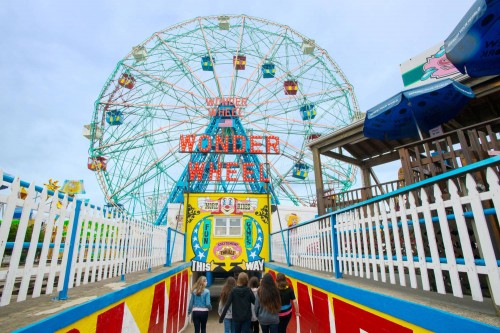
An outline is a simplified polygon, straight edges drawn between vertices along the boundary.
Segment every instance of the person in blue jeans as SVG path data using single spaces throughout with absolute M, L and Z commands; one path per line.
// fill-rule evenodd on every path
M 218 314 L 221 315 L 223 310 L 224 306 L 229 298 L 230 294 L 232 290 L 236 285 L 236 280 L 232 277 L 228 277 L 221 291 L 218 309 Z M 234 333 L 232 322 L 232 306 L 230 306 L 228 310 L 224 319 L 224 333 Z
M 189 305 L 188 310 L 188 315 L 192 315 L 192 320 L 194 324 L 195 329 L 195 333 L 206 333 L 206 326 L 208 318 L 208 312 L 212 309 L 210 297 L 210 292 L 207 288 L 206 290 L 207 280 L 205 276 L 200 276 L 196 282 L 193 286 Z
M 251 289 L 247 286 L 248 282 L 248 275 L 242 271 L 238 276 L 237 282 L 237 286 L 233 288 L 221 314 L 219 319 L 219 323 L 223 323 L 226 314 L 230 306 L 232 306 L 232 321 L 234 333 L 249 333 L 252 314 L 250 305 L 255 303 L 255 297 Z
M 278 333 L 280 319 L 278 314 L 281 308 L 281 303 L 280 294 L 276 284 L 271 274 L 267 272 L 263 277 L 259 288 L 257 292 L 257 295 L 255 303 L 255 312 L 261 327 L 263 333 Z

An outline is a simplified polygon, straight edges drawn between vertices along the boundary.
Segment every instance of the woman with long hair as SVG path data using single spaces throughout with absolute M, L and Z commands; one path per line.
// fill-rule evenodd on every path
M 206 333 L 206 326 L 208 318 L 208 311 L 212 309 L 210 297 L 210 291 L 206 288 L 207 280 L 205 276 L 200 276 L 196 282 L 193 286 L 189 305 L 188 310 L 188 315 L 192 315 L 192 320 L 194 324 L 195 329 L 195 333 Z
M 251 289 L 247 286 L 248 282 L 248 275 L 242 271 L 238 276 L 237 281 L 237 286 L 232 290 L 221 314 L 219 319 L 219 323 L 222 323 L 230 306 L 232 305 L 232 322 L 234 333 L 249 333 L 251 318 L 251 304 L 255 304 L 255 297 Z
M 281 300 L 281 309 L 279 313 L 279 333 L 286 333 L 287 327 L 292 315 L 292 303 L 294 304 L 296 316 L 300 316 L 298 306 L 294 292 L 287 282 L 286 277 L 283 273 L 278 273 L 276 279 L 277 287 L 278 287 Z
M 229 298 L 230 294 L 232 290 L 236 285 L 236 280 L 232 277 L 228 277 L 221 291 L 218 309 L 218 314 L 221 315 L 223 310 L 224 306 Z M 224 319 L 224 333 L 233 333 L 232 324 L 232 306 L 230 306 L 228 310 Z
M 263 333 L 278 333 L 279 323 L 280 323 L 279 314 L 281 307 L 280 293 L 272 276 L 270 273 L 266 273 L 263 277 L 257 293 L 255 304 L 255 311 Z
M 252 314 L 250 330 L 251 333 L 259 333 L 259 322 L 256 315 L 255 311 L 255 307 L 256 306 L 252 305 L 251 310 L 252 310 Z M 249 281 L 248 286 L 252 291 L 253 292 L 255 297 L 257 297 L 257 293 L 259 286 L 259 281 L 258 277 L 254 276 L 252 277 L 251 277 Z

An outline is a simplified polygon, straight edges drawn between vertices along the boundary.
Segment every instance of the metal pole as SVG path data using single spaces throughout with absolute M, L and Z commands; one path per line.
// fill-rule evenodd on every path
M 69 282 L 74 251 L 75 245 L 74 247 L 77 232 L 77 228 L 79 223 L 79 218 L 82 202 L 81 200 L 77 200 L 76 203 L 75 212 L 70 239 L 70 245 L 68 250 L 68 254 L 64 278 L 63 287 L 56 299 L 59 300 L 64 300 L 69 299 L 67 295 L 69 287 Z
M 342 274 L 340 271 L 340 263 L 338 259 L 339 251 L 339 245 L 337 240 L 336 221 L 336 215 L 332 215 L 331 218 L 332 237 L 333 253 L 333 257 L 335 276 L 337 278 L 342 278 Z

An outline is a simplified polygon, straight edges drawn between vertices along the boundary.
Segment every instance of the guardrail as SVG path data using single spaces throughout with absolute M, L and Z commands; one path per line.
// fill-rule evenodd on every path
M 473 300 L 482 302 L 485 298 L 492 298 L 496 305 L 500 305 L 500 237 L 497 211 L 500 206 L 499 166 L 500 155 L 405 187 L 388 194 L 376 197 L 272 234 L 271 239 L 272 260 L 296 266 L 334 273 L 339 278 L 346 274 L 382 282 L 462 297 L 470 294 Z
M 168 264 L 182 260 L 178 253 L 183 247 L 173 244 L 183 244 L 183 234 L 179 233 L 169 243 L 170 257 L 167 261 L 167 238 L 173 231 L 163 226 L 157 226 L 137 220 L 118 212 L 103 209 L 70 197 L 62 193 L 55 192 L 24 182 L 17 178 L 4 174 L 0 171 L 0 259 L 0 285 L 1 291 L 0 306 L 8 305 L 15 297 L 18 303 L 29 297 L 37 297 L 43 294 L 52 294 L 55 290 L 59 291 L 57 299 L 66 299 L 68 290 L 73 287 L 119 276 L 124 279 L 126 274 Z

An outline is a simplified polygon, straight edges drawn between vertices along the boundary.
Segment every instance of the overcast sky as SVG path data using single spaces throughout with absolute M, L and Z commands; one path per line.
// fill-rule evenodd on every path
M 310 38 L 327 51 L 343 71 L 354 88 L 361 110 L 365 111 L 403 89 L 399 64 L 444 40 L 471 6 L 473 0 L 393 0 L 375 1 L 371 0 L 329 1 L 314 0 L 262 1 L 167 1 L 109 1 L 3 0 L 0 6 L 0 105 L 0 169 L 21 179 L 41 185 L 51 177 L 62 182 L 66 179 L 84 179 L 88 196 L 94 204 L 102 204 L 103 197 L 93 172 L 89 171 L 86 165 L 89 141 L 82 136 L 82 126 L 90 122 L 95 102 L 104 84 L 119 60 L 128 54 L 132 47 L 142 42 L 156 32 L 194 17 L 227 14 L 245 14 L 270 20 L 290 27 Z M 390 179 L 396 179 L 397 171 L 391 171 Z

